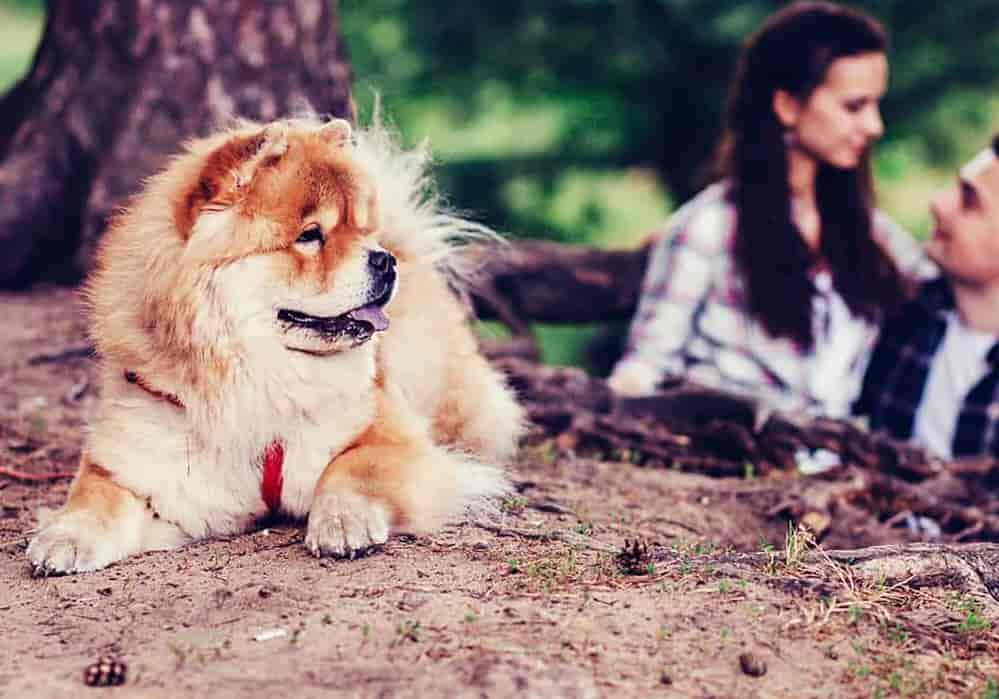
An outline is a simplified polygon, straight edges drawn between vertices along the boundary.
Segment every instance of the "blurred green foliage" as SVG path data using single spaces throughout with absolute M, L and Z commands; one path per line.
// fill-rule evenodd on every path
M 461 206 L 481 212 L 491 223 L 514 233 L 592 242 L 629 223 L 607 208 L 619 193 L 573 187 L 567 173 L 585 173 L 604 181 L 622 177 L 622 172 L 652 172 L 677 202 L 704 183 L 719 128 L 726 88 L 741 41 L 782 3 L 771 0 L 511 0 L 501 3 L 465 3 L 445 8 L 427 0 L 345 0 L 339 4 L 343 35 L 351 51 L 359 102 L 370 105 L 369 85 L 380 92 L 387 110 L 405 134 L 429 134 L 442 160 L 443 186 Z M 883 106 L 888 130 L 877 164 L 879 178 L 890 183 L 949 166 L 981 147 L 991 128 L 999 76 L 999 1 L 981 0 L 926 4 L 905 0 L 868 0 L 854 4 L 882 19 L 893 37 L 891 84 Z M 925 201 L 909 202 L 903 220 L 925 229 Z M 564 203 L 558 216 L 554 200 L 575 199 L 575 209 Z
M 705 181 L 718 132 L 725 92 L 740 44 L 781 2 L 773 0 L 516 0 L 442 5 L 429 0 L 338 0 L 340 30 L 351 56 L 355 79 L 354 92 L 363 113 L 370 110 L 377 91 L 384 111 L 411 143 L 428 136 L 437 155 L 442 189 L 456 206 L 509 234 L 597 244 L 630 245 L 657 226 L 675 202 L 683 200 Z M 929 191 L 958 160 L 981 147 L 999 113 L 999 1 L 971 0 L 932 4 L 901 0 L 862 0 L 856 4 L 883 20 L 893 38 L 891 85 L 884 106 L 887 134 L 878 151 L 877 173 L 888 210 L 921 233 L 926 227 L 925 203 L 896 194 Z M 27 66 L 40 32 L 42 0 L 0 0 L 0 87 L 10 84 Z M 933 186 L 910 186 L 914 177 Z
M 4 90 L 29 68 L 33 53 L 41 34 L 41 11 L 38 0 L 31 2 L 16 2 L 5 0 L 0 6 L 0 91 Z

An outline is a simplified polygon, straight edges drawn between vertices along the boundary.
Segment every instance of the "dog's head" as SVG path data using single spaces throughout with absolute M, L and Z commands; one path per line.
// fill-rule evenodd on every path
M 378 245 L 373 233 L 378 227 L 378 203 L 372 180 L 352 157 L 351 126 L 341 119 L 321 125 L 301 122 L 279 122 L 266 127 L 236 131 L 211 144 L 176 193 L 173 208 L 174 223 L 184 242 L 178 265 L 187 270 L 210 270 L 212 293 L 201 302 L 221 304 L 230 332 L 250 344 L 264 333 L 276 337 L 288 350 L 325 355 L 358 346 L 389 326 L 384 310 L 396 288 L 395 258 Z

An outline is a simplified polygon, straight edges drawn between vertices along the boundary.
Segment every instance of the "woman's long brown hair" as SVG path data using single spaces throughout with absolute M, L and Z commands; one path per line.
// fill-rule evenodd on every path
M 796 2 L 777 13 L 749 40 L 741 55 L 729 101 L 725 136 L 721 148 L 722 170 L 731 183 L 730 195 L 738 213 L 734 257 L 744 280 L 750 312 L 772 336 L 790 338 L 804 348 L 813 347 L 812 302 L 815 292 L 810 271 L 820 260 L 829 267 L 834 286 L 853 313 L 876 323 L 904 301 L 903 278 L 893 262 L 872 237 L 873 189 L 869 156 L 866 152 L 856 169 L 842 170 L 820 163 L 815 183 L 817 208 L 821 223 L 820 257 L 811 252 L 792 219 L 786 150 L 782 128 L 772 108 L 773 93 L 780 88 L 804 101 L 825 79 L 829 66 L 839 58 L 887 51 L 887 35 L 875 20 L 858 12 L 827 2 Z

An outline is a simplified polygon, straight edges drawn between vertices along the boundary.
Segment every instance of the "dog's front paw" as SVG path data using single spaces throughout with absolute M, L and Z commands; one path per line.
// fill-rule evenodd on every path
M 305 542 L 308 549 L 317 557 L 325 555 L 353 558 L 387 541 L 389 530 L 389 512 L 385 506 L 367 497 L 345 488 L 320 493 L 313 504 L 309 517 Z
M 116 554 L 115 538 L 94 514 L 84 511 L 57 513 L 50 522 L 41 529 L 28 546 L 27 555 L 34 567 L 35 575 L 61 574 L 91 571 L 103 568 L 123 556 Z

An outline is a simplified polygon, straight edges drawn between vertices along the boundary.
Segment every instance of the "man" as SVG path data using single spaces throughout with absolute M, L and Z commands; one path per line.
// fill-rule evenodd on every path
M 925 248 L 928 255 L 939 267 L 943 276 L 925 283 L 917 296 L 896 319 L 885 326 L 868 368 L 857 412 L 869 415 L 871 428 L 887 430 L 893 437 L 912 440 L 945 460 L 974 455 L 999 456 L 999 133 L 990 146 L 961 168 L 956 186 L 938 194 L 931 206 L 935 229 Z

